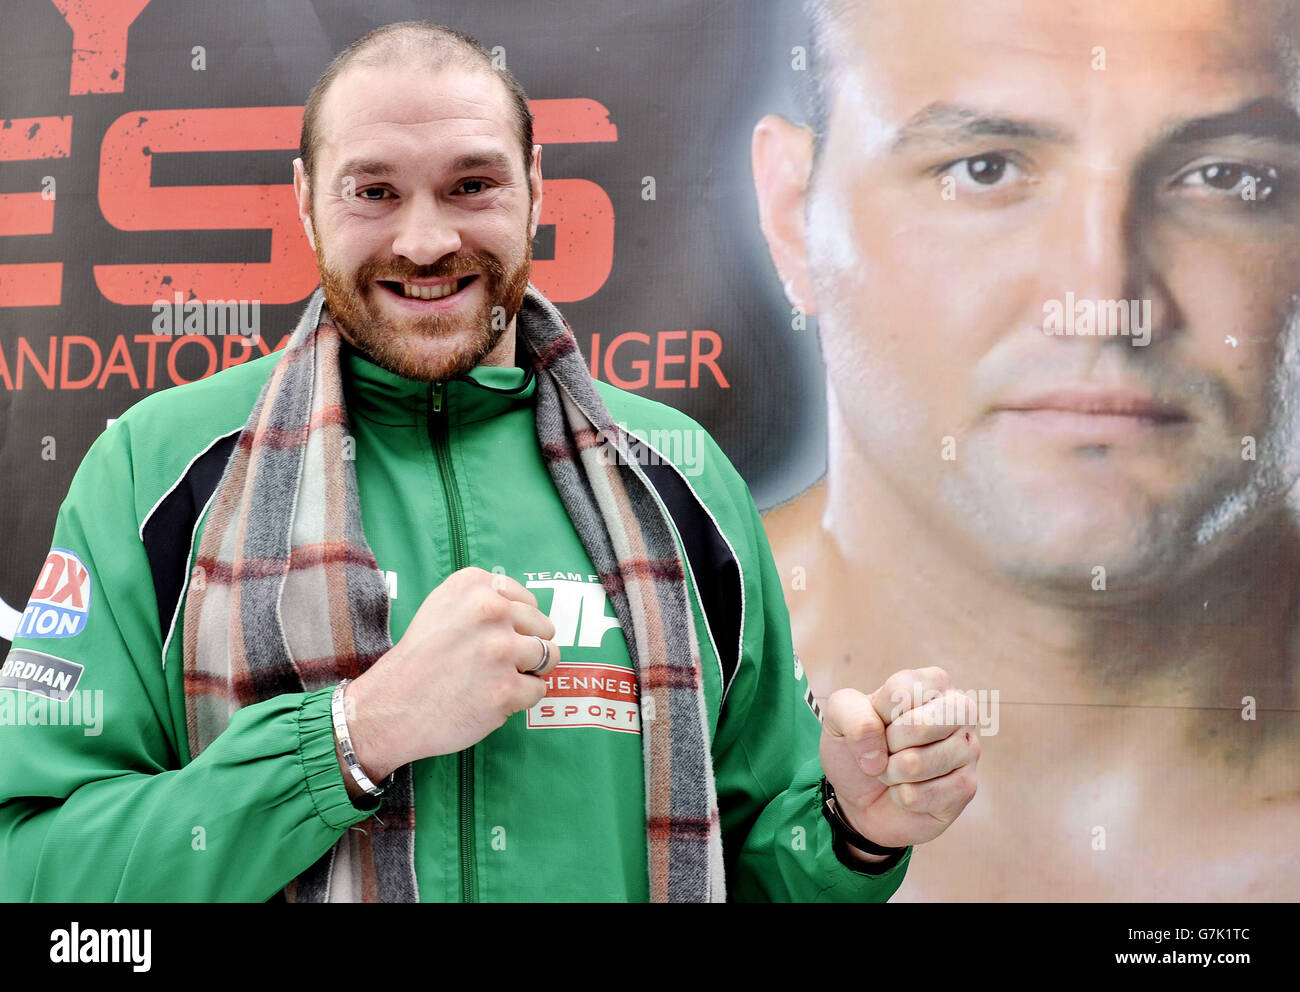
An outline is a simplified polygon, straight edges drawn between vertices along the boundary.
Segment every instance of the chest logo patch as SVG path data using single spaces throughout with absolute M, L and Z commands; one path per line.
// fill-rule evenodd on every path
M 541 678 L 548 688 L 546 696 L 526 712 L 526 726 L 531 729 L 547 729 L 565 727 L 594 727 L 629 733 L 640 733 L 640 717 L 637 686 L 635 673 L 627 668 L 604 664 L 574 664 L 562 663 L 552 672 Z

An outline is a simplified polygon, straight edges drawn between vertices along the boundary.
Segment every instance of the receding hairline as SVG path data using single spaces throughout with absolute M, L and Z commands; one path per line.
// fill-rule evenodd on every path
M 383 73 L 411 73 L 419 77 L 418 83 L 433 80 L 447 73 L 462 73 L 467 76 L 497 79 L 501 106 L 508 114 L 512 111 L 509 92 L 492 69 L 468 63 L 449 61 L 436 64 L 414 66 L 399 59 L 369 61 L 353 61 L 342 67 L 327 89 L 322 92 L 316 123 L 317 129 L 315 136 L 318 154 L 322 143 L 330 137 L 321 127 L 326 123 L 328 100 L 338 98 L 336 91 L 346 97 L 346 91 L 360 80 L 370 75 L 365 85 L 375 86 L 374 78 L 378 78 L 380 88 L 386 81 Z M 473 100 L 482 91 L 484 107 L 491 108 L 490 98 L 485 90 L 467 94 Z M 484 113 L 495 113 L 495 110 L 486 109 Z
M 314 86 L 305 104 L 299 151 L 308 179 L 314 175 L 321 113 L 325 100 L 339 77 L 354 69 L 376 69 L 404 63 L 421 71 L 436 72 L 456 68 L 490 74 L 501 84 L 520 145 L 525 175 L 530 167 L 533 140 L 532 119 L 526 95 L 518 81 L 508 70 L 495 64 L 491 54 L 474 38 L 450 28 L 427 21 L 406 21 L 382 26 L 353 41 L 336 55 Z
M 861 19 L 869 10 L 880 6 L 880 0 L 801 0 L 812 44 L 811 78 L 805 102 L 805 112 L 814 134 L 818 158 L 829 127 L 834 80 L 841 70 L 840 64 L 845 55 L 846 37 L 862 24 Z M 1263 0 L 1267 8 L 1263 19 L 1268 22 L 1270 42 L 1281 64 L 1290 77 L 1289 84 L 1293 102 L 1300 107 L 1300 0 Z M 1234 0 L 1239 4 L 1257 0 Z M 909 0 L 892 0 L 903 4 Z

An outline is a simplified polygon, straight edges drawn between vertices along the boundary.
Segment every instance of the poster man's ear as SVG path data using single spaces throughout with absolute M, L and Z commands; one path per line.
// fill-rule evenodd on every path
M 813 162 L 814 143 L 811 131 L 776 115 L 768 115 L 757 123 L 752 138 L 752 164 L 761 227 L 788 300 L 806 313 L 816 313 L 809 268 L 805 224 L 805 209 Z

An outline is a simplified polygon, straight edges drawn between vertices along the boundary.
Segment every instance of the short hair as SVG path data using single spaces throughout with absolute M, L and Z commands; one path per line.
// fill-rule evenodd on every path
M 809 69 L 804 87 L 803 108 L 814 137 L 814 161 L 819 160 L 825 141 L 829 123 L 834 62 L 832 40 L 833 32 L 842 28 L 856 0 L 803 0 L 803 9 L 811 43 L 809 50 Z
M 355 40 L 336 55 L 310 92 L 304 108 L 299 151 L 306 176 L 311 179 L 314 165 L 320 109 L 326 94 L 336 77 L 351 65 L 378 66 L 398 61 L 424 60 L 431 73 L 452 66 L 489 71 L 501 80 L 509 96 L 526 176 L 531 165 L 533 142 L 533 119 L 525 92 L 516 77 L 503 65 L 499 67 L 494 63 L 492 54 L 474 38 L 450 28 L 427 21 L 414 20 L 393 23 L 375 29 Z

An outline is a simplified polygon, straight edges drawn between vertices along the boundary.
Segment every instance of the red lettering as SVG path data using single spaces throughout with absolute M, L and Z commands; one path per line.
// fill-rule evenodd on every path
M 701 367 L 706 367 L 721 388 L 730 388 L 730 384 L 718 365 L 717 359 L 722 350 L 722 341 L 717 332 L 710 330 L 677 330 L 656 332 L 654 388 L 686 388 L 688 380 L 680 377 L 670 378 L 665 370 L 668 366 L 689 364 L 689 387 L 693 389 L 699 387 Z M 599 378 L 603 363 L 605 380 L 622 389 L 639 390 L 648 385 L 650 380 L 650 361 L 639 359 L 629 363 L 637 373 L 636 379 L 622 379 L 614 369 L 614 354 L 621 345 L 629 340 L 642 344 L 650 344 L 649 336 L 635 332 L 626 332 L 615 337 L 601 355 L 602 340 L 600 333 L 593 333 L 591 340 L 590 370 L 594 378 Z M 689 355 L 668 353 L 668 343 L 689 338 Z
M 88 337 L 77 335 L 71 335 L 62 338 L 59 389 L 64 390 L 73 390 L 85 388 L 97 380 L 102 363 L 102 356 L 97 341 Z M 72 380 L 69 375 L 70 363 L 70 350 L 73 345 L 78 345 L 89 350 L 93 359 L 93 367 L 89 375 L 81 379 Z
M 252 350 L 252 346 L 246 338 L 238 335 L 226 335 L 223 341 L 222 354 L 222 369 L 242 364 L 249 360 Z M 242 349 L 239 355 L 235 356 L 231 350 L 237 345 Z
M 584 179 L 553 179 L 547 181 L 540 223 L 555 225 L 554 256 L 552 260 L 534 260 L 532 268 L 532 282 L 547 296 L 557 302 L 570 302 L 590 298 L 604 285 L 613 267 L 614 221 L 613 206 L 607 194 L 599 185 Z
M 44 600 L 49 598 L 57 588 L 65 566 L 65 560 L 62 555 L 53 552 L 48 555 L 31 596 L 32 600 Z
M 61 302 L 62 263 L 16 263 L 0 265 L 0 306 L 8 307 L 23 306 L 59 306 Z
M 540 710 L 541 716 L 545 718 L 552 718 L 555 714 L 555 707 L 551 705 L 543 705 Z
M 534 118 L 534 140 L 540 144 L 614 142 L 618 140 L 617 127 L 609 119 L 609 110 L 599 102 L 586 98 L 535 99 L 528 103 Z
M 123 305 L 151 305 L 158 299 L 171 300 L 177 291 L 187 299 L 246 299 L 274 305 L 301 302 L 319 282 L 315 259 L 297 220 L 297 204 L 291 184 L 154 187 L 151 183 L 152 155 L 163 153 L 297 149 L 302 112 L 301 107 L 252 107 L 156 111 L 124 114 L 109 127 L 101 147 L 99 199 L 104 218 L 119 229 L 129 231 L 258 229 L 271 231 L 270 259 L 265 262 L 93 266 L 95 281 L 105 298 Z
M 7 362 L 4 356 L 2 348 L 0 349 L 0 379 L 4 384 L 6 389 L 12 391 L 14 388 L 10 375 Z
M 684 340 L 687 336 L 688 331 L 662 331 L 657 334 L 656 367 L 655 388 L 685 388 L 687 382 L 683 379 L 669 380 L 664 373 L 665 366 L 672 364 L 686 364 L 686 355 L 669 355 L 666 350 L 666 345 L 669 340 Z
M 589 298 L 603 286 L 612 269 L 614 218 L 613 206 L 603 188 L 587 179 L 548 179 L 540 224 L 555 226 L 555 247 L 553 260 L 534 260 L 531 280 L 546 295 L 557 302 L 570 302 Z M 618 140 L 618 129 L 609 119 L 609 110 L 599 102 L 584 98 L 529 101 L 534 117 L 534 137 L 538 144 L 613 142 Z
M 566 705 L 563 711 L 563 715 L 566 717 L 577 714 L 579 710 L 578 706 Z
M 631 367 L 638 372 L 639 378 L 635 380 L 623 380 L 614 370 L 614 357 L 618 349 L 628 340 L 634 340 L 642 344 L 649 344 L 649 336 L 639 332 L 625 332 L 615 337 L 607 348 L 605 358 L 605 380 L 618 388 L 630 390 L 637 390 L 645 387 L 649 381 L 649 362 L 642 360 L 631 362 Z
M 62 603 L 71 600 L 69 606 L 79 609 L 84 609 L 85 605 L 81 595 L 88 577 L 88 571 L 72 562 L 68 562 L 64 582 L 58 592 L 51 600 L 52 604 Z
M 263 356 L 267 355 L 275 351 L 279 351 L 284 348 L 292 336 L 292 330 L 283 335 L 274 349 L 268 349 L 265 336 L 259 335 L 255 342 L 256 346 L 261 352 Z
M 73 117 L 9 118 L 0 123 L 0 161 L 25 161 L 68 158 L 70 149 Z M 19 306 L 58 306 L 61 302 L 62 263 L 24 263 L 0 265 L 0 307 Z M 0 194 L 0 236 L 46 235 L 53 232 L 55 199 L 43 196 L 41 192 Z
M 198 379 L 207 378 L 216 372 L 218 365 L 218 359 L 215 345 L 206 337 L 199 335 L 185 335 L 175 339 L 175 344 L 168 350 L 167 369 L 170 378 L 173 383 L 179 385 L 198 380 L 188 380 L 181 377 L 176 367 L 176 358 L 185 344 L 191 342 L 196 342 L 202 345 L 208 353 L 208 366 L 205 372 Z
M 715 359 L 720 355 L 722 348 L 721 337 L 713 330 L 695 330 L 691 336 L 690 369 L 690 388 L 698 388 L 699 380 L 699 369 L 701 365 L 706 365 L 721 388 L 730 388 L 729 383 L 717 365 Z M 702 352 L 700 346 L 702 341 L 708 341 L 712 347 L 707 354 Z
M 104 389 L 110 374 L 125 374 L 128 378 L 132 388 L 136 390 L 140 388 L 138 379 L 132 363 L 124 335 L 118 335 L 115 339 L 105 363 L 104 370 L 97 384 L 97 389 Z
M 158 344 L 174 340 L 169 336 L 146 334 L 138 334 L 133 336 L 134 343 L 148 345 L 148 351 L 145 388 L 151 390 L 155 387 L 156 352 Z
M 151 0 L 50 0 L 73 31 L 69 95 L 78 95 L 94 93 L 121 93 L 124 89 L 129 27 Z
M 18 341 L 16 387 L 21 390 L 23 386 L 25 366 L 29 363 L 46 388 L 51 390 L 55 388 L 57 336 L 49 338 L 49 353 L 47 365 L 43 367 L 38 362 L 34 353 L 26 338 L 20 337 Z

